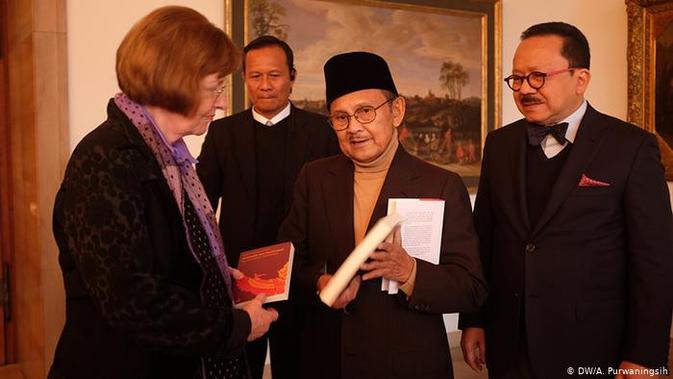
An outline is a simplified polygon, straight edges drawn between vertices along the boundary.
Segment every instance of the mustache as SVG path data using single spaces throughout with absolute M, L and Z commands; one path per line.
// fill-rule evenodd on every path
M 540 104 L 544 102 L 544 100 L 533 95 L 524 95 L 520 98 L 520 102 L 524 105 L 527 105 Z

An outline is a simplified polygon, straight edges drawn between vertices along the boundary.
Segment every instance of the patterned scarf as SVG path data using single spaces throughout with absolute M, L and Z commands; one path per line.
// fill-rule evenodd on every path
M 202 264 L 196 254 L 189 234 L 184 215 L 183 190 L 188 196 L 208 237 L 212 255 L 216 260 L 231 300 L 231 283 L 226 256 L 224 251 L 223 242 L 216 220 L 215 215 L 206 195 L 205 191 L 195 172 L 188 150 L 184 141 L 180 138 L 171 148 L 167 144 L 155 125 L 152 119 L 141 105 L 134 102 L 123 93 L 119 93 L 114 98 L 115 104 L 129 119 L 138 130 L 146 144 L 149 146 L 160 166 L 164 177 L 170 188 L 181 212 L 188 242 L 191 251 L 197 261 Z M 177 158 L 182 161 L 178 162 L 172 151 L 177 151 Z M 201 298 L 205 301 L 205 296 L 201 292 Z M 179 154 L 181 150 L 185 154 Z

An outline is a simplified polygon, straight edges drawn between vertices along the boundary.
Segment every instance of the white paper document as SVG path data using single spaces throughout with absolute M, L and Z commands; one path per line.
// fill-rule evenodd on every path
M 388 206 L 388 214 L 396 213 L 400 215 L 404 221 L 401 226 L 402 245 L 409 255 L 415 258 L 423 260 L 433 264 L 439 264 L 443 222 L 445 202 L 439 199 L 417 199 L 402 198 L 398 199 L 389 199 Z M 399 283 L 382 278 L 382 291 L 386 291 L 390 294 L 397 294 Z

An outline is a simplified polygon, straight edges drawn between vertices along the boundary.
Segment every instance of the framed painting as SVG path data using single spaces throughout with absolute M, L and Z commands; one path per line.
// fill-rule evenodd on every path
M 501 0 L 417 0 L 413 1 L 333 0 L 244 0 L 233 5 L 232 37 L 242 45 L 261 35 L 270 34 L 287 41 L 294 51 L 297 76 L 291 99 L 296 106 L 326 115 L 323 70 L 323 65 L 331 56 L 348 51 L 369 51 L 381 55 L 388 63 L 399 91 L 407 100 L 407 111 L 404 123 L 399 130 L 400 142 L 411 153 L 426 161 L 459 174 L 472 191 L 478 183 L 483 145 L 487 132 L 500 125 L 501 35 Z M 233 84 L 234 110 L 242 110 L 248 105 L 241 77 L 236 77 Z
M 628 20 L 628 121 L 656 134 L 662 156 L 662 162 L 666 170 L 666 179 L 673 182 L 673 0 L 626 0 Z

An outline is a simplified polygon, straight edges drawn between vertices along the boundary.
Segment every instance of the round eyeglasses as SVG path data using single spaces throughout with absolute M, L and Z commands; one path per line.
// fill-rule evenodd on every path
M 349 125 L 351 117 L 358 121 L 361 124 L 367 124 L 373 122 L 376 118 L 376 111 L 384 105 L 392 101 L 398 97 L 395 96 L 388 99 L 384 102 L 376 107 L 367 105 L 359 108 L 351 115 L 345 112 L 336 112 L 328 117 L 330 124 L 335 131 L 341 131 L 347 129 Z
M 514 74 L 504 79 L 504 80 L 512 91 L 518 92 L 521 88 L 525 79 L 531 88 L 538 90 L 544 86 L 546 78 L 562 73 L 570 71 L 577 69 L 576 67 L 568 67 L 568 68 L 560 70 L 545 73 L 543 72 L 535 71 L 531 72 L 527 75 L 523 76 Z

